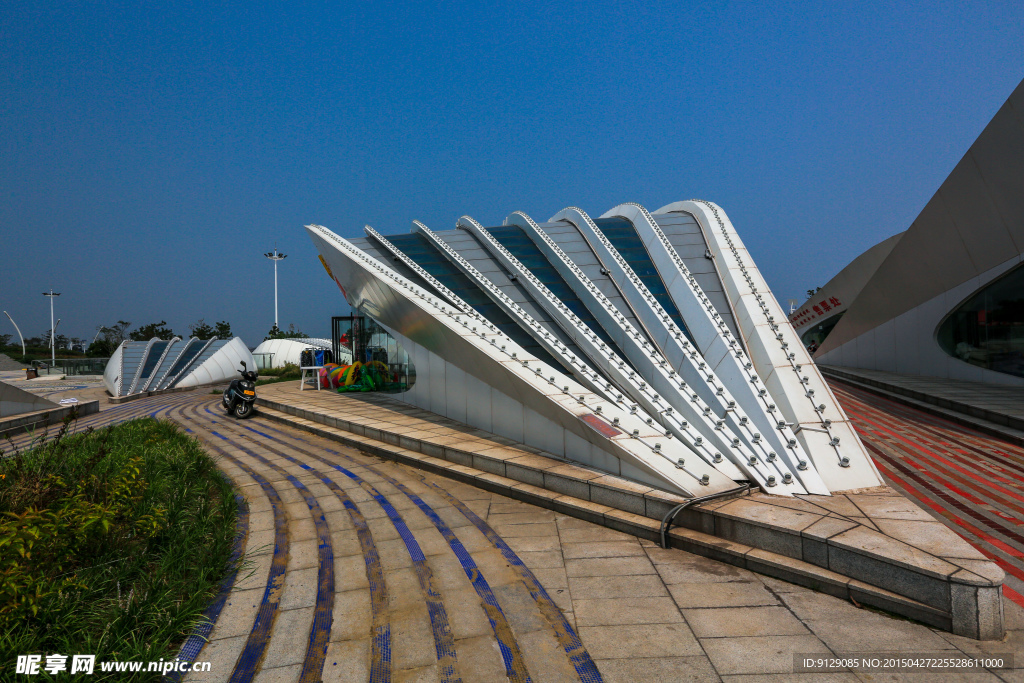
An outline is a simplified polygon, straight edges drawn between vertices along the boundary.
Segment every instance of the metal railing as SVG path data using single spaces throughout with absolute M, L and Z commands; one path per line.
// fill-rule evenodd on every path
M 54 365 L 49 361 L 32 360 L 31 364 L 39 374 L 86 375 L 103 375 L 110 358 L 83 358 L 65 359 L 57 358 Z

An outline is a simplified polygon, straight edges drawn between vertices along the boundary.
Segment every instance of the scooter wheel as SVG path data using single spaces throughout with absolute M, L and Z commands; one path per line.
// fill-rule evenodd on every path
M 252 412 L 252 404 L 241 400 L 235 407 L 234 412 L 236 417 L 240 419 L 244 419 L 250 416 Z

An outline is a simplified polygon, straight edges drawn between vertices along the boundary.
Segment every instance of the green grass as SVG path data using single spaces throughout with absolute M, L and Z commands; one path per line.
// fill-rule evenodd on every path
M 232 488 L 194 438 L 187 436 L 171 423 L 146 418 L 54 441 L 0 460 L 0 651 L 5 672 L 17 654 L 43 654 L 85 654 L 97 654 L 97 661 L 172 659 L 212 598 L 227 571 L 234 538 L 237 509 Z M 109 680 L 159 680 L 157 673 L 109 674 Z M 97 664 L 96 673 L 81 680 L 103 680 Z
M 298 366 L 290 363 L 281 368 L 268 368 L 259 371 L 260 377 L 255 384 L 258 386 L 273 383 L 287 381 L 293 381 L 301 379 L 301 372 Z

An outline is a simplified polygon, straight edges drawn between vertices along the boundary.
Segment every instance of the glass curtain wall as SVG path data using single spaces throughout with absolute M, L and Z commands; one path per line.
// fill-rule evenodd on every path
M 937 334 L 938 342 L 945 352 L 965 362 L 998 372 L 1024 377 L 1024 266 L 1017 266 L 1012 271 L 986 286 L 960 305 L 940 324 Z
M 374 378 L 380 381 L 373 384 L 376 390 L 392 393 L 400 393 L 408 390 L 415 383 L 416 373 L 415 368 L 407 352 L 386 330 L 370 317 L 360 315 L 332 317 L 332 339 L 335 358 L 344 358 L 351 355 L 353 365 L 358 364 L 379 375 Z

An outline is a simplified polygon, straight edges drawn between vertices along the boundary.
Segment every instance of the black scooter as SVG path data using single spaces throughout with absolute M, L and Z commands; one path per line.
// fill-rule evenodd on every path
M 245 419 L 253 414 L 256 396 L 255 387 L 255 382 L 258 376 L 257 372 L 246 370 L 246 363 L 241 361 L 242 369 L 239 371 L 242 379 L 234 379 L 224 393 L 222 402 L 228 414 L 233 414 L 240 419 Z

